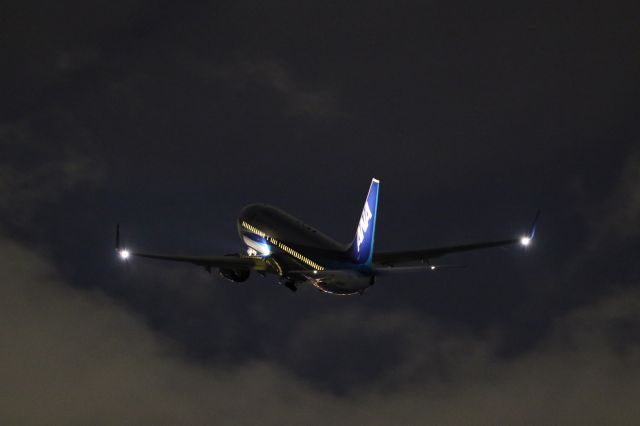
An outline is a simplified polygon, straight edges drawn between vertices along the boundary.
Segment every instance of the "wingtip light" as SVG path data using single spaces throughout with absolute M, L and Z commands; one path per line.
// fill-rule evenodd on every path
M 526 247 L 530 245 L 531 241 L 531 237 L 525 236 L 524 236 L 520 239 L 520 243 L 521 245 Z
M 124 249 L 120 250 L 119 250 L 118 254 L 122 260 L 126 260 L 130 257 L 130 253 L 128 250 Z

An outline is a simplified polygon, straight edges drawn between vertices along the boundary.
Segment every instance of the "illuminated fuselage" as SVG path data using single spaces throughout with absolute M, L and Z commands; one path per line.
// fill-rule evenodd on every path
M 360 293 L 373 284 L 373 275 L 368 267 L 353 263 L 348 254 L 349 246 L 342 244 L 323 234 L 300 220 L 277 208 L 263 204 L 252 204 L 245 207 L 239 215 L 237 226 L 239 236 L 248 248 L 248 253 L 262 257 L 269 263 L 269 271 L 278 275 L 284 280 L 295 282 L 308 281 L 321 290 L 333 294 L 347 295 Z

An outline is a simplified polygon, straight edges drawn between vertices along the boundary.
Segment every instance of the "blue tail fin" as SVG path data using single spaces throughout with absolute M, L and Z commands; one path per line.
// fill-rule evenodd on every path
M 379 180 L 374 178 L 371 183 L 354 239 L 348 251 L 351 258 L 356 264 L 361 264 L 370 265 L 372 260 L 374 243 L 376 216 L 378 199 L 379 185 Z

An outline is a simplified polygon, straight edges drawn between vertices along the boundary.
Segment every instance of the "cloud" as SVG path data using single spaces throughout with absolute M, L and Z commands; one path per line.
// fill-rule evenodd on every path
M 65 192 L 86 185 L 96 185 L 104 179 L 105 171 L 103 164 L 85 152 L 85 148 L 69 146 L 61 150 L 56 150 L 55 144 L 48 144 L 38 135 L 34 133 L 28 123 L 19 121 L 0 126 L 0 146 L 6 148 L 6 157 L 0 160 L 0 191 L 3 195 L 0 199 L 0 211 L 5 219 L 13 223 L 23 223 L 44 203 L 56 200 Z
M 208 77 L 215 76 L 231 83 L 239 90 L 250 84 L 261 84 L 277 94 L 284 102 L 284 112 L 291 115 L 321 118 L 338 116 L 342 114 L 339 107 L 336 93 L 328 88 L 315 87 L 295 77 L 293 71 L 282 63 L 275 60 L 241 60 L 234 63 L 208 69 Z
M 58 277 L 47 261 L 18 245 L 4 239 L 0 242 L 1 264 L 5 278 L 0 291 L 3 302 L 0 330 L 4 349 L 0 351 L 2 394 L 0 405 L 3 421 L 9 424 L 78 423 L 105 424 L 141 424 L 174 423 L 207 424 L 217 416 L 246 410 L 243 399 L 257 400 L 261 398 L 257 391 L 271 392 L 277 381 L 272 370 L 258 364 L 236 372 L 204 370 L 184 363 L 175 356 L 170 342 L 160 341 L 141 324 L 139 319 L 117 306 L 109 299 L 98 294 L 74 290 Z M 258 407 L 248 418 L 258 419 L 261 411 Z
M 343 396 L 317 387 L 295 374 L 295 369 L 266 358 L 248 361 L 231 368 L 217 364 L 204 366 L 187 361 L 175 343 L 152 332 L 138 318 L 101 293 L 76 290 L 65 282 L 47 260 L 19 244 L 0 238 L 0 267 L 4 274 L 1 288 L 0 337 L 2 343 L 0 381 L 0 413 L 7 424 L 80 423 L 103 424 L 156 424 L 161 423 L 212 424 L 393 424 L 636 424 L 640 419 L 636 398 L 640 388 L 639 291 L 627 291 L 593 305 L 572 312 L 557 320 L 550 335 L 534 351 L 513 360 L 502 360 L 494 351 L 500 336 L 472 336 L 461 331 L 447 334 L 428 319 L 406 312 L 379 314 L 355 310 L 336 316 L 326 315 L 300 320 L 288 344 L 294 363 L 297 358 L 319 356 L 331 352 L 343 352 L 343 359 L 357 364 L 394 344 L 396 367 L 374 374 L 368 383 Z M 363 334 L 372 338 L 358 353 L 346 342 Z M 333 365 L 339 374 L 348 374 L 340 365 Z M 363 323 L 367 326 L 361 330 L 349 325 Z
M 0 208 L 6 211 L 13 211 L 19 213 L 24 218 L 25 213 L 29 213 L 38 203 L 55 200 L 64 192 L 82 184 L 98 181 L 102 176 L 101 172 L 88 157 L 72 155 L 65 158 L 37 166 L 30 167 L 26 170 L 0 164 L 0 190 L 4 195 L 0 201 Z
M 592 227 L 596 228 L 591 246 L 596 247 L 604 241 L 622 242 L 640 236 L 640 153 L 630 153 L 622 169 L 618 181 L 614 186 L 609 197 L 600 209 L 601 223 L 593 222 Z

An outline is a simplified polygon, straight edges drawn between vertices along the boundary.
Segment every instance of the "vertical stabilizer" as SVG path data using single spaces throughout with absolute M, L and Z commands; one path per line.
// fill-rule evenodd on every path
M 355 237 L 348 251 L 351 258 L 355 263 L 360 264 L 370 265 L 372 260 L 373 252 L 376 220 L 379 186 L 379 180 L 373 178 L 368 193 L 357 228 Z

